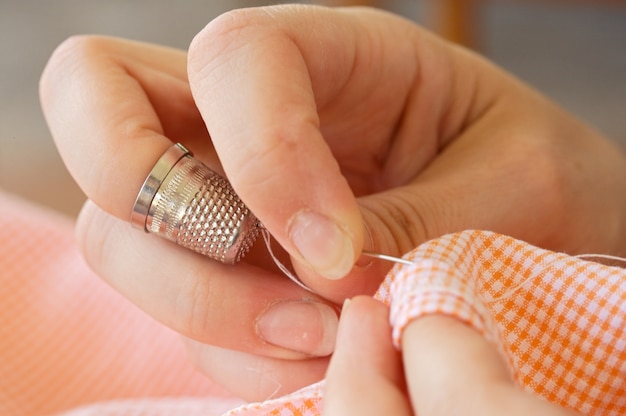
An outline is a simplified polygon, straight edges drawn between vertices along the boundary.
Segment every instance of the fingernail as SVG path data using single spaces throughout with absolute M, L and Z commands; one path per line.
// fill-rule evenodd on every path
M 350 298 L 346 298 L 343 303 L 341 311 L 342 314 L 347 311 L 348 308 L 351 302 L 351 300 Z
M 322 303 L 311 301 L 285 301 L 274 304 L 263 313 L 256 322 L 257 335 L 266 342 L 273 345 L 313 356 L 326 356 L 332 353 L 334 349 L 338 323 L 338 317 L 336 311 L 330 306 Z
M 354 253 L 352 240 L 338 225 L 323 215 L 310 211 L 305 210 L 298 213 L 291 219 L 289 233 L 291 240 L 303 258 L 315 272 L 326 278 L 335 280 L 343 277 L 349 273 L 354 264 Z
M 364 243 L 363 250 L 373 250 L 374 244 L 372 234 L 370 229 L 366 222 L 363 222 L 366 237 Z M 357 260 L 355 264 L 358 268 L 364 269 L 372 265 L 374 260 L 368 256 L 361 255 Z

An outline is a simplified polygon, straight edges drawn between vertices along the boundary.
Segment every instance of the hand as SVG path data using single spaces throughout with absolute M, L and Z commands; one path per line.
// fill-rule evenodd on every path
M 135 193 L 163 149 L 170 145 L 169 138 L 184 137 L 197 156 L 219 170 L 206 130 L 190 94 L 186 73 L 186 53 L 166 48 L 113 39 L 88 37 L 70 39 L 57 50 L 43 76 L 41 83 L 42 103 L 52 131 L 66 164 L 85 191 L 100 207 L 88 201 L 77 222 L 78 243 L 91 267 L 117 290 L 152 316 L 185 336 L 191 356 L 200 369 L 242 397 L 254 400 L 289 391 L 322 378 L 328 361 L 324 358 L 333 350 L 337 321 L 336 306 L 296 287 L 273 268 L 269 271 L 267 258 L 256 261 L 252 252 L 247 261 L 235 268 L 222 265 L 130 228 L 128 221 Z M 283 377 L 282 372 L 298 367 L 298 377 Z
M 327 416 L 353 414 L 364 415 L 379 415 L 383 414 L 433 416 L 459 415 L 528 415 L 563 416 L 576 414 L 523 391 L 514 384 L 504 362 L 495 348 L 484 339 L 477 331 L 452 317 L 437 315 L 426 316 L 416 320 L 406 327 L 402 340 L 402 356 L 391 343 L 391 329 L 388 322 L 388 310 L 383 304 L 368 297 L 356 297 L 344 308 L 338 335 L 337 346 L 329 367 L 324 394 L 323 414 Z
M 399 17 L 368 9 L 330 9 L 302 6 L 281 6 L 230 12 L 210 23 L 194 40 L 188 53 L 121 40 L 89 37 L 71 38 L 56 51 L 42 76 L 41 101 L 54 138 L 69 169 L 88 196 L 102 209 L 87 206 L 79 220 L 79 240 L 89 264 L 106 280 L 151 315 L 189 337 L 199 367 L 248 399 L 264 399 L 271 393 L 281 394 L 323 376 L 326 360 L 322 358 L 332 351 L 337 320 L 333 304 L 358 293 L 372 294 L 389 265 L 357 259 L 362 247 L 396 256 L 439 234 L 469 228 L 489 229 L 521 238 L 540 246 L 565 251 L 600 251 L 618 254 L 624 229 L 626 165 L 622 156 L 603 138 L 481 58 L 444 42 Z M 197 157 L 230 180 L 238 194 L 289 253 L 300 278 L 322 297 L 310 296 L 280 275 L 260 246 L 237 267 L 226 267 L 132 230 L 120 220 L 127 221 L 141 183 L 164 150 L 178 140 L 194 151 Z

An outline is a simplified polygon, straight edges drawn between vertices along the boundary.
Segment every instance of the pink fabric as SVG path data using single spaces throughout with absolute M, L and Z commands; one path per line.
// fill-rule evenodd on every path
M 0 192 L 0 385 L 0 414 L 21 416 L 50 414 L 97 402 L 111 402 L 80 414 L 116 415 L 120 414 L 215 415 L 241 402 L 233 400 L 228 394 L 195 371 L 188 363 L 179 336 L 154 321 L 115 292 L 90 271 L 82 259 L 74 243 L 73 224 L 68 219 Z M 180 405 L 171 401 L 146 400 L 138 403 L 136 399 L 190 397 Z M 136 408 L 160 408 L 155 412 L 137 413 Z M 198 401 L 200 397 L 216 397 L 210 403 Z

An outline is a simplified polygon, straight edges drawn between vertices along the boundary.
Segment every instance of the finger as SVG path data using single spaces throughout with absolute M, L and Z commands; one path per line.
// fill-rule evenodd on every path
M 317 275 L 333 278 L 345 276 L 351 269 L 366 239 L 366 233 L 352 190 L 365 194 L 406 184 L 425 167 L 443 146 L 484 111 L 493 98 L 496 81 L 479 86 L 479 75 L 495 73 L 477 64 L 478 60 L 438 41 L 404 20 L 373 11 L 357 10 L 352 12 L 290 6 L 231 12 L 213 21 L 193 40 L 189 53 L 189 74 L 192 91 L 233 186 L 245 202 L 293 257 L 301 278 L 321 294 L 330 295 L 336 287 L 331 283 L 317 281 Z M 423 233 L 401 231 L 396 226 L 385 238 L 398 238 L 402 241 L 388 244 L 396 250 L 412 248 L 424 239 Z M 399 217 L 398 225 L 411 226 L 415 217 Z
M 412 415 L 411 408 L 405 393 L 401 362 L 397 350 L 392 346 L 387 307 L 370 297 L 356 297 L 343 310 L 337 341 L 337 346 L 329 367 L 324 392 L 323 414 L 327 416 L 334 415 L 380 415 L 384 414 L 403 415 Z
M 527 393 L 515 385 L 503 360 L 495 347 L 491 344 L 477 331 L 455 318 L 441 315 L 433 315 L 417 319 L 406 328 L 402 338 L 402 354 L 411 401 L 416 414 L 427 416 L 468 415 L 547 415 L 558 416 L 575 414 Z
M 455 139 L 412 182 L 381 194 L 365 196 L 359 199 L 372 239 L 378 245 L 373 249 L 392 255 L 404 254 L 425 241 L 445 234 L 470 229 L 486 229 L 515 237 L 549 249 L 577 253 L 583 250 L 615 250 L 601 243 L 602 236 L 613 236 L 612 232 L 596 231 L 589 228 L 597 212 L 587 198 L 580 199 L 580 191 L 595 188 L 590 184 L 583 184 L 587 176 L 573 171 L 570 162 L 564 163 L 563 154 L 571 151 L 568 146 L 561 148 L 560 139 L 550 133 L 551 127 L 534 125 L 535 121 L 505 115 L 500 106 L 488 111 L 468 130 Z M 599 164 L 584 168 L 594 172 L 593 177 L 608 179 L 611 175 Z M 528 101 L 527 106 L 537 109 L 545 105 L 544 115 L 554 110 L 544 103 Z M 604 152 L 602 143 L 586 150 L 589 155 Z M 573 160 L 586 164 L 580 155 L 571 155 Z M 567 208 L 574 205 L 579 207 L 575 212 Z M 589 236 L 585 241 L 580 241 L 579 235 Z M 599 199 L 613 200 L 614 194 L 603 198 Z M 561 115 L 555 112 L 553 120 L 557 120 Z M 613 158 L 608 151 L 603 158 Z
M 246 10 L 230 12 L 210 23 L 192 42 L 189 52 L 189 78 L 196 102 L 209 129 L 228 176 L 239 195 L 285 248 L 297 259 L 319 274 L 329 278 L 340 278 L 349 272 L 363 244 L 363 227 L 358 207 L 351 189 L 321 132 L 318 106 L 343 84 L 350 73 L 354 57 L 349 48 L 355 34 L 343 28 L 337 14 L 314 8 L 299 9 L 290 6 L 258 10 Z M 322 58 L 321 51 L 333 57 L 332 68 L 327 65 L 333 76 L 326 76 L 316 92 L 311 85 L 320 74 L 321 61 L 314 65 L 315 58 Z M 315 28 L 316 41 L 300 44 L 298 39 L 311 32 L 306 28 Z M 306 55 L 312 51 L 313 42 L 320 51 L 311 56 Z M 339 37 L 341 46 L 332 46 Z
M 416 320 L 407 327 L 402 337 L 402 355 L 405 363 L 407 382 L 415 411 L 421 415 L 433 416 L 458 414 L 462 411 L 466 414 L 479 414 L 481 403 L 495 393 L 481 390 L 511 385 L 512 380 L 497 351 L 486 342 L 479 333 L 454 318 L 435 315 Z M 480 393 L 482 397 L 474 396 Z
M 86 194 L 101 207 L 119 218 L 128 219 L 135 199 L 143 181 L 156 161 L 171 144 L 171 140 L 189 142 L 204 142 L 204 147 L 194 146 L 201 155 L 206 146 L 208 135 L 195 106 L 187 82 L 185 53 L 168 48 L 109 38 L 87 36 L 70 38 L 57 48 L 43 72 L 40 87 L 42 107 L 56 144 L 70 172 Z
M 578 174 L 569 171 L 569 164 L 563 164 L 551 138 L 547 137 L 528 143 L 532 128 L 527 131 L 529 123 L 517 122 L 521 127 L 502 129 L 501 122 L 503 114 L 487 114 L 468 131 L 447 146 L 445 150 L 410 183 L 384 192 L 360 197 L 359 202 L 368 232 L 367 250 L 399 257 L 428 240 L 449 233 L 470 229 L 485 229 L 516 237 L 543 247 L 568 251 L 588 250 L 597 244 L 598 238 L 580 242 L 578 235 L 599 235 L 596 231 L 587 230 L 587 225 L 595 212 L 582 200 L 576 214 L 585 217 L 588 221 L 573 222 L 574 226 L 565 226 L 564 221 L 572 220 L 565 201 L 577 194 L 571 186 L 576 186 Z M 297 269 L 305 282 L 315 288 L 317 292 L 339 303 L 338 295 L 372 294 L 390 263 L 374 262 L 356 266 L 347 277 L 337 282 L 316 283 L 302 268 Z M 570 233 L 571 228 L 580 228 L 577 232 Z M 580 189 L 591 189 L 583 185 Z
M 124 222 L 102 211 L 89 202 L 80 214 L 77 225 L 78 242 L 90 266 L 106 281 L 135 304 L 156 319 L 188 337 L 221 347 L 288 359 L 300 359 L 312 356 L 325 356 L 333 351 L 338 318 L 335 307 L 295 285 L 285 277 L 252 265 L 241 263 L 235 267 L 215 262 L 163 240 L 133 230 Z
M 252 402 L 264 401 L 288 394 L 308 385 L 315 383 L 323 378 L 328 364 L 328 358 L 313 358 L 295 361 L 266 357 L 234 350 L 221 348 L 187 339 L 185 344 L 192 362 L 198 370 L 205 374 L 212 380 L 227 389 L 236 396 Z

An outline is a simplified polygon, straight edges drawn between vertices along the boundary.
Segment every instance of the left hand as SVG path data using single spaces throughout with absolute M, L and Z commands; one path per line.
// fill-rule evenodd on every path
M 391 330 L 388 320 L 388 310 L 383 304 L 368 297 L 356 297 L 343 309 L 336 349 L 329 367 L 324 394 L 324 416 L 349 414 L 370 415 L 392 414 L 401 416 L 416 414 L 420 416 L 475 415 L 511 415 L 572 416 L 578 413 L 557 406 L 522 390 L 514 382 L 499 352 L 475 330 L 457 319 L 441 315 L 433 315 L 420 318 L 408 325 L 402 338 L 402 356 L 391 343 Z

